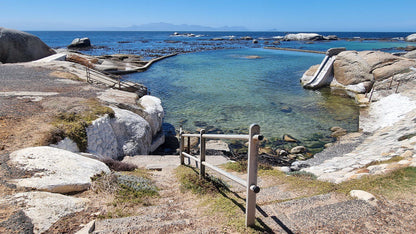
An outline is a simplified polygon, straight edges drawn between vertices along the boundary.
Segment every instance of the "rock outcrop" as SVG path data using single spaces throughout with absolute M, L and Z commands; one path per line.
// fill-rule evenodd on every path
M 356 85 L 360 84 L 365 89 L 356 91 L 364 92 L 369 90 L 374 82 L 383 80 L 404 72 L 408 71 L 410 67 L 415 66 L 416 62 L 411 60 L 380 51 L 363 51 L 359 52 L 355 51 L 346 51 L 339 54 L 334 63 L 334 76 L 337 82 L 345 86 Z
M 324 40 L 324 38 L 323 36 L 316 33 L 298 33 L 296 34 L 288 34 L 284 36 L 283 41 L 311 41 Z
M 110 157 L 114 159 L 120 158 L 126 155 L 144 155 L 149 154 L 152 141 L 152 131 L 148 122 L 143 118 L 137 114 L 130 111 L 113 107 L 115 114 L 115 118 L 111 118 L 107 116 L 95 120 L 92 125 L 88 127 L 87 131 L 88 141 L 88 151 L 99 156 Z
M 330 85 L 332 87 L 343 88 L 354 93 L 363 93 L 369 91 L 375 82 L 382 81 L 398 74 L 409 72 L 409 69 L 416 66 L 416 61 L 403 57 L 396 56 L 391 54 L 379 51 L 345 51 L 338 54 L 333 64 L 333 70 L 334 78 Z M 306 71 L 300 81 L 304 83 L 311 79 L 312 74 L 317 70 L 316 65 L 311 67 Z
M 31 34 L 24 32 L 16 30 L 0 27 L 0 63 L 13 63 L 33 61 L 39 59 L 55 54 L 55 51 L 48 46 L 37 37 Z
M 91 42 L 89 38 L 85 37 L 86 38 L 76 38 L 72 41 L 70 45 L 67 46 L 67 48 L 72 49 L 85 49 L 91 47 Z
M 21 207 L 25 215 L 30 218 L 33 228 L 33 233 L 43 233 L 49 229 L 52 225 L 60 219 L 70 214 L 82 211 L 86 205 L 86 199 L 67 196 L 64 195 L 46 192 L 40 192 L 36 191 L 34 192 L 30 192 L 18 193 L 0 200 L 0 204 L 4 204 L 11 203 L 16 204 Z
M 38 190 L 59 193 L 67 193 L 83 191 L 89 188 L 91 184 L 91 177 L 101 173 L 109 173 L 110 169 L 103 163 L 97 160 L 91 159 L 65 150 L 45 146 L 41 147 L 35 147 L 27 148 L 10 153 L 10 165 L 19 169 L 33 173 L 33 177 L 11 180 L 10 182 L 20 187 L 28 188 Z
M 408 36 L 405 38 L 405 41 L 410 42 L 416 42 L 416 34 L 412 34 Z
M 153 96 L 147 95 L 142 97 L 139 101 L 139 106 L 143 107 L 144 113 L 144 114 L 143 118 L 150 124 L 152 131 L 153 136 L 157 135 L 160 131 L 162 126 L 164 115 L 164 111 L 159 98 Z

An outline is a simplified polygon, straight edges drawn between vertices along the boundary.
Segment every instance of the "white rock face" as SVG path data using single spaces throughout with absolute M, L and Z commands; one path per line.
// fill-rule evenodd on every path
M 152 135 L 155 136 L 161 129 L 164 116 L 164 111 L 159 98 L 153 96 L 147 95 L 140 98 L 139 103 L 144 109 L 145 115 L 143 116 L 149 123 L 152 129 Z
M 66 193 L 82 191 L 88 189 L 91 184 L 91 177 L 102 172 L 106 173 L 110 173 L 110 169 L 103 163 L 97 160 L 91 159 L 65 150 L 44 146 L 42 147 L 32 147 L 16 151 L 10 154 L 10 164 L 20 169 L 27 171 L 35 171 L 34 176 L 29 178 L 17 179 L 10 181 L 20 187 L 24 187 L 39 190 L 58 193 Z
M 117 108 L 112 108 L 115 113 L 115 119 L 110 120 L 111 125 L 116 137 L 118 145 L 122 151 L 122 156 L 127 155 L 141 155 L 150 153 L 150 148 L 152 141 L 152 137 L 151 128 L 148 122 L 140 116 L 130 111 Z
M 400 120 L 404 118 L 407 113 L 413 110 L 416 106 L 416 102 L 412 101 L 407 97 L 400 94 L 392 94 L 371 105 L 369 109 L 369 116 L 368 121 L 362 118 L 361 123 L 363 131 L 369 132 L 373 132 L 378 129 L 384 127 L 391 126 Z
M 77 152 L 79 152 L 79 149 L 76 143 L 69 138 L 65 137 L 62 141 L 58 142 L 58 144 L 53 144 L 49 146 L 65 150 L 76 153 Z
M 159 132 L 162 125 L 163 111 L 161 107 L 159 99 L 151 97 L 148 101 L 144 102 L 146 106 L 146 111 L 149 122 L 141 116 L 131 111 L 118 108 L 112 107 L 115 113 L 115 118 L 110 118 L 109 116 L 105 116 L 93 121 L 92 125 L 87 128 L 88 146 L 87 150 L 91 153 L 103 157 L 109 157 L 116 159 L 128 155 L 146 155 L 156 149 L 159 145 L 164 143 L 164 138 L 156 138 L 162 140 L 156 141 L 157 145 L 152 144 L 153 133 L 152 130 Z M 149 123 L 150 121 L 154 127 L 153 129 Z
M 404 39 L 408 42 L 416 42 L 416 34 L 412 34 L 408 36 Z
M 61 218 L 67 215 L 78 212 L 82 211 L 86 205 L 86 200 L 84 199 L 67 196 L 64 195 L 46 192 L 26 192 L 24 193 L 19 193 L 9 197 L 6 197 L 1 203 L 11 203 L 16 204 L 21 207 L 26 216 L 30 218 L 34 227 L 34 233 L 42 233 L 46 231 L 56 222 Z
M 87 132 L 88 144 L 87 151 L 95 155 L 102 157 L 109 157 L 115 159 L 122 155 L 122 151 L 118 144 L 117 139 L 112 127 L 111 122 L 111 118 L 107 115 L 93 121 L 93 123 L 87 128 Z

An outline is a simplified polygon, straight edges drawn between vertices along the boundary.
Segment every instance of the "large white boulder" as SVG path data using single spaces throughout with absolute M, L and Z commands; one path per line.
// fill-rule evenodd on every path
M 35 192 L 30 192 L 18 193 L 12 196 L 8 196 L 0 200 L 0 204 L 8 204 L 13 203 L 21 208 L 26 216 L 30 218 L 33 225 L 33 233 L 43 233 L 48 230 L 51 226 L 61 218 L 67 215 L 82 211 L 86 205 L 86 199 L 72 197 L 54 193 L 33 191 Z
M 55 51 L 49 47 L 37 37 L 31 34 L 24 32 L 16 30 L 0 27 L 0 63 L 12 63 L 33 61 L 39 59 L 55 54 Z
M 130 111 L 117 108 L 113 108 L 115 115 L 115 119 L 111 120 L 111 125 L 116 136 L 118 144 L 122 151 L 122 155 L 143 155 L 149 153 L 152 140 L 151 128 L 148 122 L 140 116 Z
M 416 42 L 416 34 L 412 34 L 408 36 L 405 38 L 405 41 L 410 42 Z
M 109 157 L 115 159 L 119 159 L 127 155 L 146 155 L 156 149 L 159 145 L 163 143 L 164 137 L 160 143 L 157 137 L 153 138 L 153 131 L 157 133 L 160 131 L 162 123 L 160 118 L 163 117 L 163 109 L 159 108 L 157 104 L 157 100 L 153 99 L 156 103 L 154 105 L 150 105 L 151 102 L 146 102 L 143 113 L 150 120 L 148 121 L 139 115 L 131 111 L 114 107 L 112 107 L 116 116 L 112 119 L 107 115 L 96 120 L 87 128 L 87 132 L 88 144 L 87 151 L 101 157 Z M 155 138 L 157 145 L 152 144 Z
M 286 41 L 301 41 L 318 40 L 323 40 L 324 38 L 323 36 L 316 33 L 298 33 L 296 34 L 288 34 L 284 36 L 283 40 Z
M 9 181 L 20 187 L 22 187 L 39 190 L 58 193 L 68 193 L 82 191 L 88 189 L 91 184 L 91 177 L 101 173 L 109 173 L 110 169 L 103 163 L 97 160 L 92 159 L 64 150 L 46 146 L 40 147 L 31 147 L 16 151 L 11 153 L 9 164 L 21 170 L 29 172 L 33 172 L 33 176 L 28 178 L 16 179 Z
M 158 133 L 161 129 L 163 121 L 164 115 L 164 111 L 160 99 L 156 97 L 148 95 L 142 97 L 139 101 L 139 105 L 144 109 L 144 116 L 143 116 L 149 123 L 152 129 L 152 135 L 154 136 L 158 134 Z

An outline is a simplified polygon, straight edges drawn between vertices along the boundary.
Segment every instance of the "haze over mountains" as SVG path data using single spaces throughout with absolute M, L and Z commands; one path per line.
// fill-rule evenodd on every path
M 102 30 L 117 31 L 251 31 L 245 27 L 241 26 L 231 26 L 213 27 L 197 25 L 193 25 L 185 24 L 178 25 L 167 23 L 160 22 L 158 23 L 151 23 L 138 25 L 134 25 L 126 27 L 110 27 L 102 28 Z

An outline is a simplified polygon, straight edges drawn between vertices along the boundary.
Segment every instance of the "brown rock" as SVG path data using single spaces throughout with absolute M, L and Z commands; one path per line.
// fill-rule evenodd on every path
M 375 80 L 379 81 L 382 80 L 392 77 L 392 76 L 400 73 L 409 72 L 409 68 L 416 65 L 416 61 L 406 60 L 400 60 L 398 61 L 397 61 L 392 64 L 381 67 L 374 70 L 373 73 Z
M 341 128 L 335 131 L 331 134 L 331 137 L 333 137 L 337 138 L 343 136 L 347 134 L 347 131 L 344 129 Z
M 354 51 L 344 51 L 337 55 L 337 57 L 335 60 L 333 70 L 334 68 L 334 77 L 340 84 L 345 85 L 351 85 L 361 83 L 367 81 L 372 81 L 375 79 L 371 73 L 371 68 L 364 58 L 360 57 L 358 52 Z
M 289 135 L 286 134 L 283 136 L 283 140 L 287 142 L 298 142 L 298 140 L 297 140 L 293 137 Z

